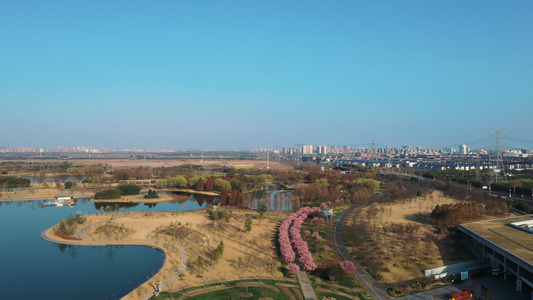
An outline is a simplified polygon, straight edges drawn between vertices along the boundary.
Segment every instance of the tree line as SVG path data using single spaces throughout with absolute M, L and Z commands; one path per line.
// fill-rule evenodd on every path
M 0 187 L 3 189 L 21 188 L 26 187 L 30 187 L 31 183 L 30 179 L 25 178 L 21 178 L 10 176 L 6 176 L 4 177 L 0 177 Z
M 431 213 L 431 216 L 434 220 L 435 225 L 440 229 L 451 227 L 455 226 L 466 221 L 478 219 L 486 215 L 493 216 L 501 215 L 509 213 L 509 207 L 506 202 L 502 201 L 501 202 L 489 201 L 484 204 L 477 202 L 450 204 L 437 205 Z

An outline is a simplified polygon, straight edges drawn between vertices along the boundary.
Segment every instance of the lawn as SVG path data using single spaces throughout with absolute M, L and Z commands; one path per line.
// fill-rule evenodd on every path
M 168 292 L 163 292 L 158 296 L 150 299 L 176 299 L 182 297 L 186 299 L 204 300 L 217 299 L 253 299 L 268 298 L 284 300 L 289 300 L 295 297 L 294 293 L 302 295 L 297 283 L 289 283 L 280 281 L 268 280 L 261 280 L 259 281 L 233 281 L 208 285 L 186 289 L 171 294 Z M 295 287 L 283 287 L 288 284 Z M 300 299 L 297 294 L 295 299 Z M 291 296 L 287 295 L 289 292 Z

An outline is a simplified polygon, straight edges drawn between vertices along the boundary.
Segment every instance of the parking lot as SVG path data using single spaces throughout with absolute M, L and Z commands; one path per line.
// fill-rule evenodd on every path
M 459 282 L 451 286 L 446 287 L 410 296 L 406 296 L 398 299 L 407 300 L 426 300 L 431 299 L 435 300 L 440 299 L 449 299 L 450 295 L 465 290 L 472 290 L 474 293 L 475 299 L 487 299 L 482 292 L 482 286 L 488 287 L 494 300 L 528 300 L 533 299 L 531 296 L 531 289 L 525 284 L 523 284 L 523 292 L 516 291 L 516 277 L 512 276 L 508 276 L 506 281 L 503 279 L 503 275 L 496 276 L 486 275 L 469 279 L 465 281 Z

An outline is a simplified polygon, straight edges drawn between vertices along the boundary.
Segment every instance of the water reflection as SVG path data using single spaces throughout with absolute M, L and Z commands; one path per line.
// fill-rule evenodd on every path
M 144 203 L 145 206 L 148 206 L 148 208 L 152 208 L 156 206 L 158 204 L 156 203 Z
M 43 241 L 39 236 L 42 231 L 78 212 L 82 215 L 100 212 L 99 207 L 107 204 L 96 204 L 87 198 L 80 198 L 75 207 L 42 207 L 43 200 L 0 201 L 0 236 L 2 236 L 2 247 L 0 247 L 0 257 L 5 258 L 1 264 L 3 278 L 20 278 L 24 280 L 0 280 L 0 299 L 76 299 L 81 300 L 104 299 L 119 299 L 157 272 L 162 265 L 161 252 L 149 247 L 130 246 L 94 247 L 63 245 Z M 119 207 L 129 206 L 129 209 L 139 211 L 167 211 L 176 210 L 176 204 L 168 203 L 159 203 L 156 207 L 148 208 L 143 205 L 127 203 L 117 203 Z M 195 201 L 179 204 L 183 210 L 199 209 L 199 205 Z M 86 285 L 99 287 L 87 292 Z M 60 284 L 51 284 L 51 282 L 59 278 Z M 81 286 L 79 282 L 87 282 Z M 28 289 L 29 282 L 32 288 Z
M 135 203 L 117 202 L 104 202 L 106 203 L 98 202 L 94 202 L 94 206 L 97 211 L 103 211 L 107 212 L 114 211 L 118 211 L 121 209 L 127 209 L 135 207 L 139 205 L 139 203 Z
M 274 186 L 270 187 L 267 187 L 267 189 L 259 191 L 255 191 L 249 195 L 247 200 L 249 204 L 249 209 L 257 209 L 260 203 L 263 202 L 267 205 L 267 210 L 291 210 L 298 205 L 293 203 L 296 199 L 292 195 L 292 191 L 283 189 L 278 186 Z
M 205 207 L 218 202 L 218 197 L 214 196 L 199 194 L 187 194 L 176 192 L 166 193 L 174 199 L 168 202 L 157 203 L 138 203 L 116 202 L 94 202 L 95 210 L 101 212 L 112 212 L 122 210 L 129 210 L 135 208 L 140 204 L 144 204 L 148 209 L 154 208 L 158 205 L 164 207 L 158 210 L 178 210 L 172 205 L 179 204 L 180 206 L 179 210 L 183 211 Z M 86 204 L 89 198 L 83 198 L 78 200 L 78 204 Z
M 61 253 L 65 253 L 65 252 L 68 248 L 68 254 L 69 254 L 71 258 L 76 258 L 78 254 L 78 248 L 77 246 L 62 244 L 57 244 L 58 248 Z

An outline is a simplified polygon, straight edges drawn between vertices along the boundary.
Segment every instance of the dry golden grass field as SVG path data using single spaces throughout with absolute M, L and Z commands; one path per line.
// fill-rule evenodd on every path
M 343 239 L 352 256 L 364 266 L 375 279 L 386 283 L 390 283 L 423 277 L 423 270 L 473 259 L 472 255 L 458 242 L 448 237 L 441 241 L 437 241 L 430 235 L 418 242 L 413 236 L 418 233 L 425 236 L 424 232 L 429 231 L 435 233 L 437 229 L 429 220 L 428 215 L 436 205 L 457 203 L 457 200 L 444 197 L 441 192 L 435 192 L 429 195 L 391 204 L 375 204 L 369 207 L 354 210 L 347 218 L 343 232 Z
M 144 243 L 150 243 L 162 247 L 167 253 L 167 260 L 161 271 L 146 283 L 128 295 L 125 299 L 136 299 L 153 290 L 150 284 L 156 281 L 164 282 L 176 272 L 182 259 L 181 252 L 175 248 L 152 240 L 165 241 L 177 244 L 184 248 L 188 257 L 187 267 L 183 275 L 173 280 L 164 290 L 177 290 L 183 288 L 205 284 L 210 281 L 221 280 L 235 280 L 250 277 L 261 276 L 284 277 L 280 270 L 281 265 L 273 242 L 279 222 L 287 216 L 289 212 L 267 212 L 261 220 L 256 212 L 247 210 L 234 210 L 229 222 L 225 220 L 215 222 L 208 219 L 205 209 L 191 212 L 121 213 L 90 215 L 84 227 L 104 220 L 103 223 L 93 226 L 84 234 L 87 238 L 78 242 L 88 244 L 109 241 L 127 244 Z M 212 253 L 222 240 L 224 245 L 223 257 L 215 264 Z M 253 217 L 252 229 L 249 233 L 243 230 L 246 217 Z M 181 228 L 176 235 L 170 235 L 160 230 L 164 228 Z M 46 235 L 53 239 L 60 240 L 50 228 Z M 202 266 L 197 262 L 201 256 Z M 112 216 L 113 220 L 107 222 Z

